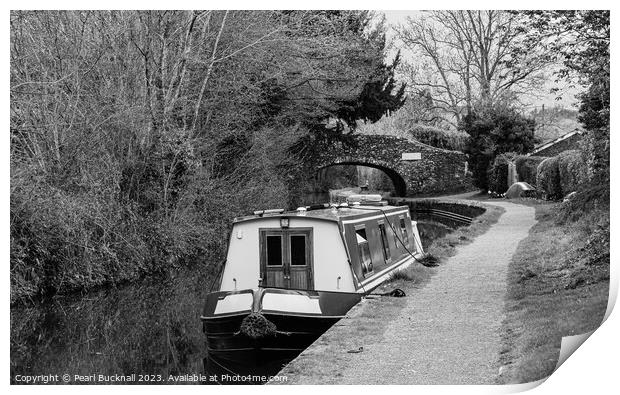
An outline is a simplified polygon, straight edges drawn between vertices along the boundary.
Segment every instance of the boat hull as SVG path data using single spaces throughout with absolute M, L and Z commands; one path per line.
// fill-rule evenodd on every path
M 296 290 L 268 288 L 261 289 L 227 292 L 219 292 L 208 295 L 202 316 L 203 328 L 207 338 L 208 356 L 217 367 L 229 370 L 228 374 L 245 374 L 244 372 L 256 372 L 256 367 L 261 366 L 275 374 L 282 367 L 315 341 L 354 306 L 361 300 L 361 294 L 348 293 Z M 253 336 L 242 330 L 246 318 L 251 315 L 255 318 L 258 314 L 272 330 L 258 336 Z M 245 301 L 247 308 L 237 311 L 230 310 L 244 307 L 243 303 L 236 303 L 234 298 Z M 231 303 L 227 298 L 233 298 Z

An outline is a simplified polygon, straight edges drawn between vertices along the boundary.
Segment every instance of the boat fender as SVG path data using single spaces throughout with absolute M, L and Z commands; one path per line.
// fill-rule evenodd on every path
M 277 329 L 275 324 L 270 321 L 261 314 L 257 313 L 252 313 L 245 317 L 242 322 L 240 328 L 240 333 L 252 339 L 256 339 L 273 336 L 277 335 Z

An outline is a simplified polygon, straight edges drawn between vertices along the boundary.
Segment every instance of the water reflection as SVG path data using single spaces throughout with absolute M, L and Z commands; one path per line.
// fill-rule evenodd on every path
M 199 271 L 189 271 L 180 275 L 163 278 L 152 278 L 141 283 L 114 289 L 103 290 L 83 297 L 61 298 L 32 307 L 11 308 L 11 380 L 14 384 L 16 375 L 70 375 L 73 383 L 74 375 L 152 375 L 155 379 L 160 375 L 166 382 L 170 376 L 180 376 L 205 373 L 203 362 L 206 352 L 206 343 L 199 316 L 210 282 L 207 274 Z M 185 381 L 178 383 L 193 383 Z

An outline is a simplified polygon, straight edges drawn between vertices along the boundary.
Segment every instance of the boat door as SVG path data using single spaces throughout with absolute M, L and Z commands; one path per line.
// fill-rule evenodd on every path
M 313 289 L 312 266 L 312 228 L 292 228 L 290 229 L 260 229 L 261 286 L 294 289 Z

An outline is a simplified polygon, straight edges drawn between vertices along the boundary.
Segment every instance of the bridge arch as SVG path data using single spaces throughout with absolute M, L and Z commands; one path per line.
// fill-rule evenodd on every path
M 471 181 L 466 165 L 467 157 L 464 153 L 435 148 L 411 139 L 388 135 L 351 135 L 346 141 L 337 141 L 318 143 L 313 148 L 313 155 L 307 162 L 310 167 L 306 177 L 316 177 L 320 169 L 338 165 L 352 165 L 365 166 L 381 170 L 390 178 L 394 186 L 396 194 L 400 196 L 412 196 L 418 194 L 451 192 L 470 187 Z
M 407 196 L 407 185 L 405 179 L 395 170 L 384 165 L 358 160 L 347 160 L 326 164 L 316 170 L 315 177 L 318 177 L 319 172 L 324 169 L 337 166 L 361 166 L 368 167 L 380 170 L 385 173 L 392 182 L 396 196 Z

